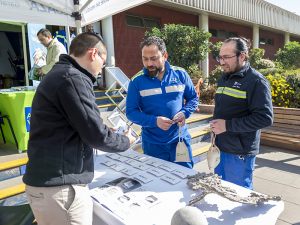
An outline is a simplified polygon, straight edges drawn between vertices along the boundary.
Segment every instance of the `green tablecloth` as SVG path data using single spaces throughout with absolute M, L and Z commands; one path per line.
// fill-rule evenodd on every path
M 29 137 L 30 125 L 31 107 L 33 98 L 36 91 L 18 91 L 16 92 L 0 92 L 0 111 L 2 115 L 8 115 L 15 133 L 18 143 L 19 151 L 27 150 L 27 146 Z M 4 119 L 4 126 L 2 123 L 2 126 L 6 140 L 9 143 L 15 144 L 14 140 L 9 127 L 8 123 L 6 119 Z M 3 141 L 1 135 L 0 140 Z

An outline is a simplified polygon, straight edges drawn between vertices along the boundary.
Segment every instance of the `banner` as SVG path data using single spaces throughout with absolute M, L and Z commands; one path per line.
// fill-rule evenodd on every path
M 37 33 L 40 29 L 45 28 L 45 24 L 34 24 L 30 23 L 27 25 L 28 35 L 29 50 L 30 58 L 30 62 L 31 68 L 34 64 L 34 53 L 35 53 L 37 49 L 41 49 L 45 54 L 47 54 L 47 50 L 46 49 L 39 41 L 37 37 Z

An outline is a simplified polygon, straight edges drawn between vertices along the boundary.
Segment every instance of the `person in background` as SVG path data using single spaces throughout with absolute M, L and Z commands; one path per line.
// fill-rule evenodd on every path
M 145 68 L 135 75 L 130 82 L 126 102 L 126 114 L 128 119 L 134 123 L 142 126 L 142 147 L 145 154 L 172 162 L 176 161 L 176 151 L 179 140 L 179 128 L 182 130 L 181 137 L 188 151 L 188 160 L 184 162 L 178 162 L 178 164 L 191 168 L 193 167 L 192 155 L 190 142 L 191 137 L 187 130 L 185 123 L 185 119 L 189 117 L 194 112 L 198 105 L 198 97 L 192 82 L 189 76 L 185 70 L 179 67 L 171 66 L 167 60 L 168 55 L 164 41 L 157 37 L 153 36 L 147 38 L 141 43 L 142 55 L 142 61 Z
M 59 57 L 62 54 L 67 54 L 65 46 L 61 43 L 55 38 L 52 37 L 51 32 L 47 29 L 43 28 L 38 31 L 37 36 L 41 44 L 45 46 L 47 48 L 46 65 L 43 66 L 38 69 L 37 70 L 38 75 L 42 77 L 46 75 L 52 68 L 57 61 L 58 63 Z
M 217 89 L 215 97 L 215 103 L 214 118 L 211 122 L 211 129 L 216 135 L 216 146 L 221 150 L 221 160 L 219 165 L 215 168 L 215 172 L 222 177 L 222 179 L 250 189 L 253 188 L 252 178 L 254 169 L 256 156 L 259 151 L 261 129 L 271 125 L 273 121 L 273 112 L 271 92 L 269 84 L 262 74 L 253 69 L 248 63 L 249 41 L 243 38 L 233 37 L 224 41 L 217 59 L 223 70 L 223 74 L 217 84 Z
M 28 145 L 28 161 L 23 179 L 26 186 L 26 194 L 34 215 L 39 225 L 92 225 L 92 219 L 93 205 L 87 184 L 93 180 L 94 170 L 93 148 L 109 152 L 119 152 L 127 150 L 135 140 L 130 131 L 122 135 L 115 133 L 105 125 L 100 117 L 93 90 L 93 85 L 97 75 L 101 72 L 107 56 L 107 51 L 100 36 L 90 33 L 83 33 L 74 38 L 70 47 L 70 55 L 62 54 L 59 60 L 39 85 L 33 100 L 30 124 L 30 135 Z

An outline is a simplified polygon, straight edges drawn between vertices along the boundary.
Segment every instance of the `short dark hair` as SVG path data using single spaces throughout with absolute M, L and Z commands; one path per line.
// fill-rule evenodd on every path
M 242 53 L 245 53 L 246 57 L 246 61 L 249 57 L 249 55 L 248 55 L 250 47 L 251 47 L 251 42 L 247 39 L 243 37 L 231 37 L 227 39 L 222 43 L 224 43 L 235 42 L 236 46 L 236 54 L 239 55 Z
M 90 48 L 96 48 L 99 50 L 100 54 L 105 54 L 107 53 L 105 45 L 104 45 L 102 37 L 99 36 L 99 35 L 89 32 L 85 32 L 78 35 L 72 40 L 69 51 L 70 51 L 70 54 L 76 56 L 74 57 L 79 57 L 84 55 L 88 50 Z
M 148 37 L 147 37 L 142 41 L 140 45 L 141 49 L 145 46 L 156 45 L 161 53 L 163 54 L 167 51 L 166 49 L 166 45 L 164 41 L 160 38 L 156 36 L 150 36 Z
M 39 30 L 37 34 L 37 36 L 41 34 L 42 35 L 46 37 L 52 37 L 52 36 L 51 32 L 47 29 L 45 28 L 43 28 Z

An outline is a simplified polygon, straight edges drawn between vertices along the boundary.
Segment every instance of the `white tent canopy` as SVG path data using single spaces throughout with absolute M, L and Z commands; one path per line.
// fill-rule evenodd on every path
M 0 21 L 7 21 L 29 23 L 33 23 L 66 26 L 83 26 L 103 19 L 107 17 L 149 1 L 150 0 L 76 0 L 12 0 L 0 0 Z M 81 20 L 75 23 L 75 14 L 81 14 Z M 78 1 L 79 5 L 73 3 Z
M 52 25 L 65 26 L 71 26 L 76 27 L 78 32 L 81 32 L 81 27 L 100 20 L 144 3 L 151 0 L 0 0 L 0 21 L 11 23 L 12 22 L 20 23 L 22 27 L 22 35 L 24 50 L 24 57 L 26 85 L 28 85 L 28 76 L 27 52 L 25 38 L 25 23 L 31 23 Z

